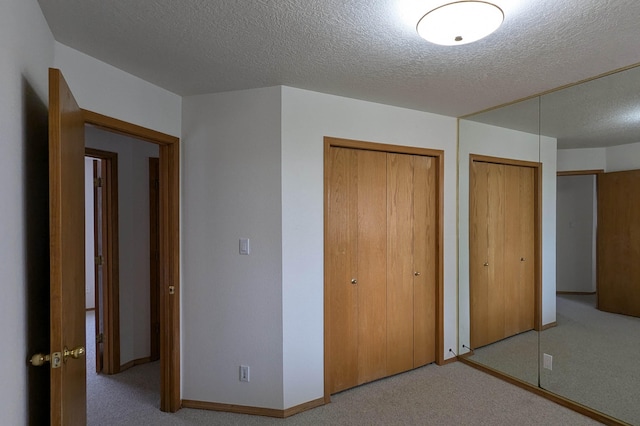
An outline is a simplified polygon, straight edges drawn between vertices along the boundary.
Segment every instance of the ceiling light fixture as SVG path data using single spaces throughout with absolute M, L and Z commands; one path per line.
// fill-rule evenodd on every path
M 420 36 L 428 41 L 436 44 L 449 46 L 467 44 L 481 39 L 492 33 L 502 24 L 504 17 L 503 11 L 496 5 L 482 1 L 458 1 L 441 6 L 430 11 L 421 18 L 417 25 L 417 31 Z

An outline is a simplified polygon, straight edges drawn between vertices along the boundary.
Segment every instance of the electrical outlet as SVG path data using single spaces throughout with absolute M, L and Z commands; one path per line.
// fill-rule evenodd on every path
M 546 369 L 552 370 L 553 356 L 545 353 L 543 355 L 543 367 Z
M 249 382 L 250 380 L 250 367 L 245 365 L 241 365 L 239 368 L 239 380 L 242 382 Z

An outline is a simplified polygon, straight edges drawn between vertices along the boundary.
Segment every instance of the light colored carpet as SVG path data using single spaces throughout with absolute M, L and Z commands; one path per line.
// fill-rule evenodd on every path
M 88 346 L 88 425 L 95 425 L 279 425 L 531 425 L 594 425 L 599 423 L 519 388 L 460 363 L 454 363 L 442 367 L 431 365 L 343 392 L 332 397 L 332 403 L 285 419 L 281 419 L 189 409 L 182 409 L 173 415 L 159 412 L 159 366 L 158 362 L 137 366 L 115 376 L 99 376 L 94 373 L 93 349 Z
M 640 318 L 603 312 L 596 309 L 596 295 L 557 295 L 557 320 L 558 326 L 542 332 L 540 338 L 540 351 L 553 355 L 553 370 L 541 369 L 540 382 L 542 387 L 634 425 L 640 425 Z
M 557 295 L 557 326 L 544 331 L 539 335 L 532 331 L 515 336 L 476 350 L 470 359 L 530 383 L 537 385 L 538 377 L 539 354 L 546 353 L 553 356 L 553 370 L 544 369 L 540 364 L 540 387 L 633 425 L 640 425 L 640 318 L 608 313 L 596 310 L 596 295 Z
M 476 349 L 470 359 L 536 386 L 538 386 L 538 333 L 534 331 L 530 331 L 516 335 L 493 344 Z

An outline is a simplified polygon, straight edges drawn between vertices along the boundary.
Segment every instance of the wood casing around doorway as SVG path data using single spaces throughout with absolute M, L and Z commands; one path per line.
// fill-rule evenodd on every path
M 144 140 L 159 145 L 160 188 L 159 193 L 159 225 L 160 301 L 160 349 L 161 381 L 160 410 L 168 412 L 174 412 L 181 408 L 180 380 L 180 268 L 179 203 L 179 138 L 87 110 L 81 110 L 84 122 L 115 133 Z M 169 288 L 173 289 L 170 295 Z

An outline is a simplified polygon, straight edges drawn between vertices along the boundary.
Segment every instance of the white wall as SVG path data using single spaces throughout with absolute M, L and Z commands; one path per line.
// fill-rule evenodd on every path
M 49 338 L 40 341 L 30 336 L 34 320 L 47 320 L 36 312 L 29 316 L 30 310 L 39 309 L 46 314 L 46 304 L 38 304 L 48 297 L 48 227 L 47 210 L 48 189 L 46 181 L 47 161 L 47 69 L 53 62 L 53 39 L 36 0 L 3 0 L 0 7 L 0 192 L 4 201 L 0 205 L 0 281 L 4 290 L 0 302 L 0 339 L 13 349 L 5 350 L 0 368 L 0 376 L 5 385 L 0 388 L 0 411 L 3 425 L 23 425 L 29 423 L 29 418 L 37 420 L 37 406 L 29 407 L 29 382 L 37 373 L 30 369 L 26 361 L 33 351 L 47 351 Z M 48 400 L 48 390 L 44 389 L 43 394 Z
M 619 171 L 640 169 L 640 142 L 638 143 L 610 147 L 606 149 L 606 172 L 612 172 Z
M 323 396 L 323 137 L 328 136 L 374 142 L 439 149 L 445 150 L 444 195 L 444 357 L 451 357 L 448 348 L 455 349 L 457 332 L 456 283 L 456 122 L 454 118 L 291 88 L 282 87 L 282 197 L 283 333 L 284 407 L 288 408 Z
M 558 171 L 598 170 L 606 170 L 606 148 L 589 148 L 586 149 L 557 150 L 557 157 Z
M 94 211 L 94 198 L 93 175 L 93 163 L 94 159 L 90 158 L 85 158 L 85 308 L 90 309 L 95 308 L 95 264 Z
M 557 140 L 546 136 L 540 136 L 540 161 L 543 165 L 542 170 L 542 325 L 553 324 L 556 320 L 556 226 L 557 180 Z
M 594 175 L 576 175 L 574 176 L 558 176 L 557 183 L 557 291 L 576 292 L 596 292 L 595 268 L 596 192 L 596 179 Z
M 150 157 L 158 157 L 159 149 L 155 144 L 105 131 L 91 126 L 85 126 L 85 143 L 87 147 L 118 153 L 118 186 L 119 266 L 120 338 L 120 361 L 121 365 L 130 361 L 150 356 L 150 243 L 148 163 Z
M 183 399 L 279 409 L 283 409 L 282 360 L 282 256 L 281 149 L 281 91 L 279 87 L 188 97 L 183 100 L 183 266 L 182 304 L 183 308 Z M 250 238 L 251 255 L 239 255 L 239 238 Z M 240 364 L 250 366 L 250 383 L 239 382 L 239 369 Z
M 542 321 L 544 325 L 555 321 L 556 261 L 555 257 L 556 249 L 555 244 L 556 220 L 555 216 L 556 202 L 556 140 L 536 135 L 507 129 L 466 120 L 460 120 L 459 133 L 459 207 L 459 290 L 459 343 L 469 346 L 470 331 L 469 302 L 469 246 L 468 242 L 469 228 L 469 154 L 484 155 L 542 163 Z
M 60 43 L 56 42 L 54 63 L 56 68 L 61 70 L 80 107 L 95 112 L 175 136 L 179 136 L 181 131 L 181 97 L 177 95 Z
M 188 307 L 183 313 L 183 342 L 190 350 L 183 353 L 183 398 L 232 404 L 284 409 L 323 397 L 324 390 L 323 357 L 323 137 L 329 136 L 445 150 L 445 277 L 445 357 L 456 344 L 456 267 L 455 178 L 456 121 L 452 118 L 285 87 L 275 87 L 185 98 L 183 104 L 184 184 L 184 260 L 183 305 Z M 239 237 L 252 238 L 252 255 L 238 256 Z M 241 383 L 238 379 L 239 364 L 251 365 L 251 383 Z M 200 359 L 205 352 L 211 361 L 203 370 Z

